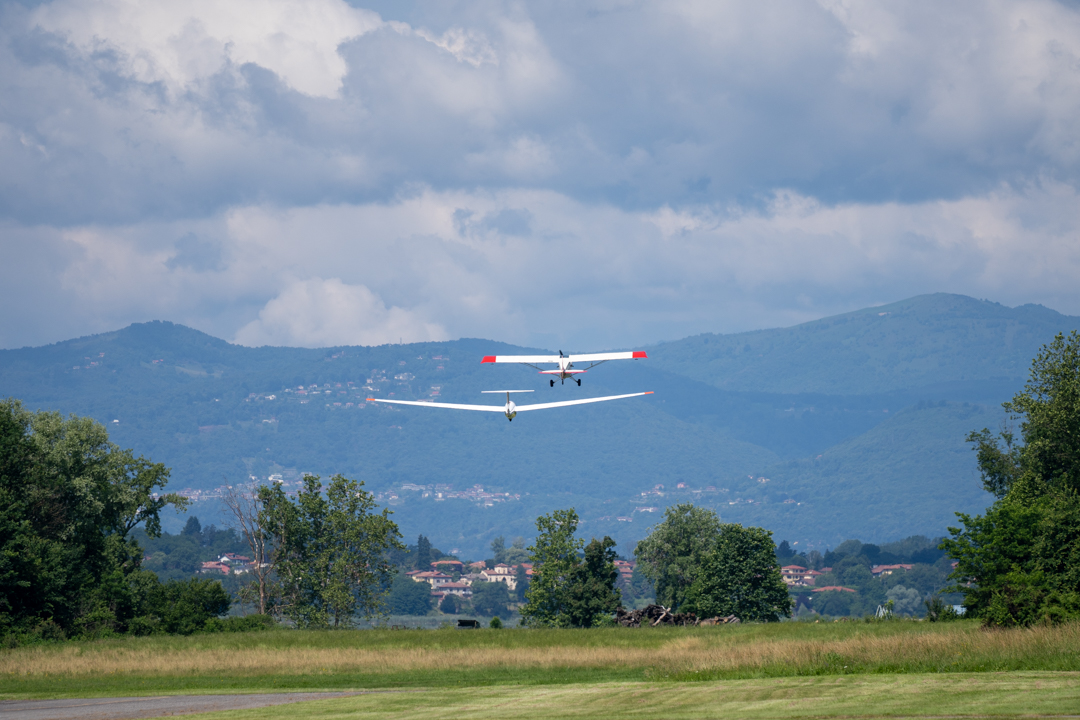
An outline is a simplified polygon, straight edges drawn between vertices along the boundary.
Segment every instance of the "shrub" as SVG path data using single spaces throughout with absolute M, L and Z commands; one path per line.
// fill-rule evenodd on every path
M 204 632 L 218 633 L 223 632 L 227 633 L 240 632 L 253 632 L 271 629 L 277 625 L 274 619 L 268 615 L 262 614 L 252 614 L 252 615 L 221 618 L 213 617 L 207 620 L 203 628 Z

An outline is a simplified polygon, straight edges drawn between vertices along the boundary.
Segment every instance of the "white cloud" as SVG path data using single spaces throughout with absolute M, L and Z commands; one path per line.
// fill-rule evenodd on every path
M 169 4 L 115 0 L 54 0 L 30 9 L 12 2 L 0 10 L 0 252 L 27 272 L 5 269 L 0 302 L 26 304 L 13 287 L 51 287 L 48 301 L 25 317 L 0 320 L 0 346 L 55 339 L 156 317 L 186 322 L 223 336 L 321 345 L 362 331 L 388 341 L 399 324 L 414 334 L 477 335 L 537 344 L 624 345 L 708 330 L 725 331 L 788 323 L 922 292 L 945 290 L 1080 312 L 1077 204 L 1080 173 L 1080 11 L 1045 0 L 880 3 L 858 0 L 783 3 L 717 2 L 416 5 L 400 23 L 336 0 L 247 0 Z M 293 318 L 289 306 L 368 308 L 358 315 L 323 313 L 331 325 Z
M 311 96 L 330 97 L 336 96 L 348 67 L 338 52 L 339 44 L 379 28 L 383 24 L 376 13 L 351 7 L 341 0 L 306 0 L 294 3 L 288 0 L 188 0 L 184 2 L 151 2 L 147 0 L 58 0 L 38 8 L 32 17 L 39 27 L 65 36 L 83 52 L 92 53 L 114 50 L 121 54 L 119 60 L 124 74 L 143 83 L 164 82 L 180 92 L 220 71 L 227 64 L 255 63 L 276 73 L 289 87 Z
M 235 342 L 251 346 L 269 345 L 315 347 L 350 345 L 378 345 L 399 342 L 414 342 L 446 340 L 446 331 L 437 324 L 425 322 L 414 312 L 398 307 L 388 307 L 364 285 L 348 285 L 335 278 L 326 280 L 312 278 L 305 281 L 296 282 L 286 288 L 260 311 L 257 319 L 237 331 Z
M 1004 186 L 984 195 L 925 203 L 830 204 L 790 191 L 779 192 L 763 207 L 713 206 L 635 211 L 581 201 L 546 190 L 471 192 L 426 190 L 388 202 L 281 208 L 264 205 L 241 206 L 208 221 L 67 229 L 55 237 L 34 229 L 7 229 L 40 244 L 40 252 L 24 247 L 18 261 L 27 267 L 53 267 L 63 282 L 42 307 L 39 326 L 28 321 L 0 338 L 8 344 L 60 338 L 32 334 L 61 316 L 73 326 L 103 330 L 154 317 L 182 322 L 248 344 L 332 345 L 479 336 L 541 346 L 598 347 L 628 346 L 708 331 L 729 332 L 788 324 L 926 292 L 957 292 L 1014 304 L 1040 302 L 1067 313 L 1080 315 L 1080 193 L 1067 184 L 1047 181 L 1015 189 Z M 0 302 L 17 303 L 18 283 L 0 288 Z

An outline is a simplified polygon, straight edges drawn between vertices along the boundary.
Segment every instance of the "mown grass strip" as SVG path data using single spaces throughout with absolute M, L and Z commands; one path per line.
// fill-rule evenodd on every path
M 519 717 L 541 720 L 561 718 L 584 720 L 615 717 L 645 720 L 654 718 L 687 719 L 727 717 L 753 718 L 1016 717 L 1075 715 L 1080 708 L 1080 676 L 1076 673 L 959 673 L 948 675 L 911 674 L 907 675 L 763 679 L 684 684 L 660 683 L 581 683 L 557 686 L 506 686 L 363 695 L 252 710 L 212 713 L 191 717 L 201 720 L 325 720 L 392 717 L 403 720 L 450 720 Z

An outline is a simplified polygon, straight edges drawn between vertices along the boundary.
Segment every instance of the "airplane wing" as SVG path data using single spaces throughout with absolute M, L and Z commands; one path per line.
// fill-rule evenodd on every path
M 632 351 L 630 352 L 598 353 L 586 354 L 573 354 L 569 356 L 572 362 L 602 362 L 611 360 L 647 358 L 647 354 L 643 351 Z
M 652 391 L 638 393 L 581 399 L 528 405 L 520 405 L 516 406 L 517 413 L 532 410 L 536 410 L 592 403 L 653 394 Z
M 451 409 L 483 411 L 503 413 L 505 410 L 505 406 L 460 404 L 450 403 L 442 403 L 415 401 L 392 400 L 382 399 L 367 398 L 367 402 L 373 402 L 431 407 Z
M 560 358 L 558 355 L 544 356 L 511 356 L 506 355 L 502 356 L 484 356 L 481 363 L 516 363 L 533 365 L 539 363 L 551 363 L 558 364 Z

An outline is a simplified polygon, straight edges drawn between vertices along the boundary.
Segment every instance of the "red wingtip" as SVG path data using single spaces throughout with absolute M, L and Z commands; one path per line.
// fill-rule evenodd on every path
M 484 356 L 482 360 L 482 364 L 485 363 L 495 363 L 496 361 L 496 356 Z
M 646 358 L 647 360 L 647 354 L 643 351 L 634 351 L 632 357 L 635 359 L 642 358 Z
M 643 394 L 654 394 L 654 392 L 652 391 L 648 391 Z
M 373 401 L 376 399 L 370 398 L 365 399 L 368 401 Z

